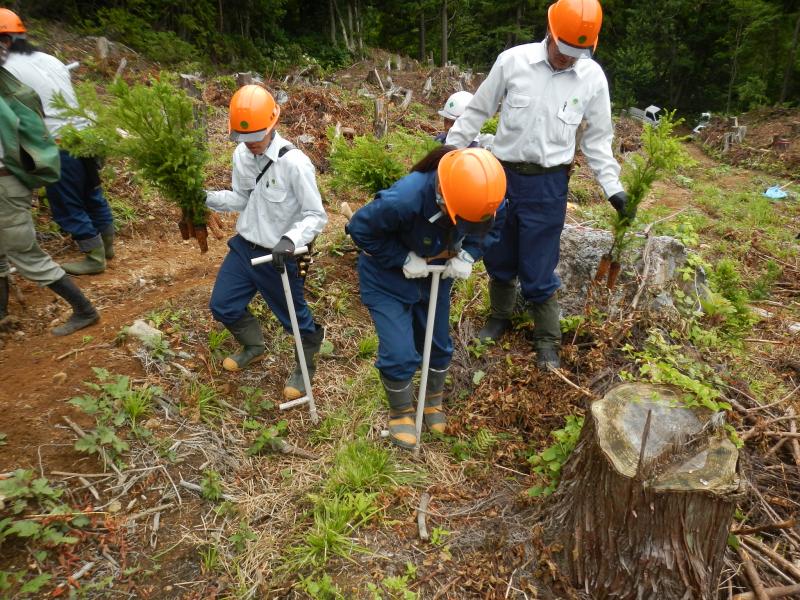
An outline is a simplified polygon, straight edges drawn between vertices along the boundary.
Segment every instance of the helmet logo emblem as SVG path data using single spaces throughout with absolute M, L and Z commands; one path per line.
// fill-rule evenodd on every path
M 586 42 L 587 38 L 585 35 L 581 35 L 580 37 L 579 35 L 578 42 L 579 44 L 583 44 Z
M 241 128 L 246 130 L 247 129 L 249 128 L 249 124 L 248 121 L 244 120 L 243 119 L 240 123 Z

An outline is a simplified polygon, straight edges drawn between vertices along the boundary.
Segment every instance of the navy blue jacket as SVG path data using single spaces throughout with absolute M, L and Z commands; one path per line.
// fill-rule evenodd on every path
M 494 228 L 484 236 L 463 236 L 452 223 L 447 215 L 443 215 L 431 224 L 430 219 L 441 211 L 436 201 L 436 171 L 426 173 L 414 172 L 402 178 L 389 188 L 378 193 L 374 200 L 357 211 L 353 216 L 346 229 L 358 247 L 382 268 L 387 269 L 401 268 L 410 250 L 424 258 L 435 256 L 446 250 L 455 255 L 463 247 L 476 261 L 482 257 L 485 249 L 498 240 L 505 211 L 499 209 Z

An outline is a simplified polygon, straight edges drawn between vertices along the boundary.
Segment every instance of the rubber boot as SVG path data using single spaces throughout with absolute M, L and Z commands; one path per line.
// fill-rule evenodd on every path
M 73 313 L 65 323 L 50 331 L 54 336 L 65 336 L 99 322 L 100 316 L 92 304 L 68 275 L 64 275 L 61 279 L 48 285 L 51 290 L 69 303 L 72 308 Z
M 87 240 L 78 240 L 77 243 L 80 250 L 85 253 L 85 257 L 82 261 L 67 263 L 61 265 L 66 272 L 72 275 L 89 275 L 102 273 L 106 268 L 106 257 L 105 250 L 101 236 L 99 235 Z
M 8 314 L 9 286 L 9 280 L 7 276 L 2 276 L 0 279 L 0 320 L 3 320 Z
M 442 370 L 438 370 L 429 368 L 426 390 L 424 414 L 424 422 L 429 431 L 436 433 L 444 433 L 446 426 L 446 416 L 442 409 L 443 391 L 447 374 L 449 368 Z
M 308 371 L 309 381 L 312 381 L 316 370 L 315 357 L 320 350 L 324 337 L 324 327 L 317 325 L 317 329 L 313 334 L 309 334 L 301 337 L 302 344 L 306 367 Z M 295 366 L 286 383 L 283 392 L 285 400 L 292 400 L 300 398 L 306 395 L 306 391 L 299 360 L 295 350 Z
M 559 352 L 561 344 L 560 313 L 559 305 L 555 294 L 542 303 L 529 303 L 528 308 L 530 316 L 534 323 L 533 336 L 533 345 L 537 355 L 536 363 L 540 370 L 547 371 L 551 367 L 560 368 Z
M 484 343 L 497 341 L 512 325 L 511 319 L 516 300 L 516 281 L 504 282 L 494 279 L 490 279 L 489 288 L 489 293 L 491 309 L 491 315 L 478 334 L 478 339 Z
M 415 413 L 413 405 L 413 379 L 402 381 L 391 380 L 381 375 L 381 379 L 389 404 L 389 440 L 394 444 L 405 449 L 414 449 L 417 443 L 415 419 Z
M 236 340 L 242 345 L 242 349 L 237 353 L 225 358 L 223 362 L 223 369 L 230 371 L 238 371 L 244 368 L 257 358 L 264 354 L 265 346 L 262 328 L 260 323 L 251 313 L 247 312 L 239 320 L 226 326 Z
M 105 252 L 105 256 L 106 260 L 113 259 L 115 255 L 114 245 L 115 232 L 113 223 L 101 232 L 101 237 L 103 244 Z

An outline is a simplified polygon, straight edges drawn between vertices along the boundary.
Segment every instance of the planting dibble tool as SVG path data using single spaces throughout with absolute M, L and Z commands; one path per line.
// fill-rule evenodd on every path
M 426 393 L 433 333 L 441 274 L 445 270 L 445 265 L 428 265 L 428 272 L 431 277 L 431 287 L 429 297 L 423 352 L 419 392 L 418 395 L 415 426 L 416 430 L 416 443 L 413 451 L 415 455 L 419 455 L 425 405 Z M 385 430 L 380 433 L 384 438 L 389 436 L 389 432 Z
M 312 423 L 317 424 L 319 420 L 314 399 L 303 348 L 289 281 L 289 276 L 286 268 L 280 273 L 291 322 L 295 346 L 306 392 L 305 396 L 297 399 L 282 403 L 278 406 L 282 411 L 293 407 L 308 404 L 309 412 Z M 251 266 L 272 262 L 272 254 L 251 259 Z M 298 256 L 308 252 L 308 246 L 301 246 L 295 250 L 294 256 Z

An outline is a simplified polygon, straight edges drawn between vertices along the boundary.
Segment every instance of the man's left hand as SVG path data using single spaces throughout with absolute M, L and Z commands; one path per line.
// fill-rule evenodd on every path
M 445 264 L 445 268 L 442 274 L 442 279 L 453 278 L 467 279 L 471 275 L 474 262 L 474 258 L 466 251 L 462 249 L 457 256 L 449 259 Z
M 272 250 L 272 256 L 273 258 L 272 263 L 279 272 L 284 272 L 285 268 L 286 259 L 294 255 L 295 247 L 294 243 L 288 237 L 282 237 Z

